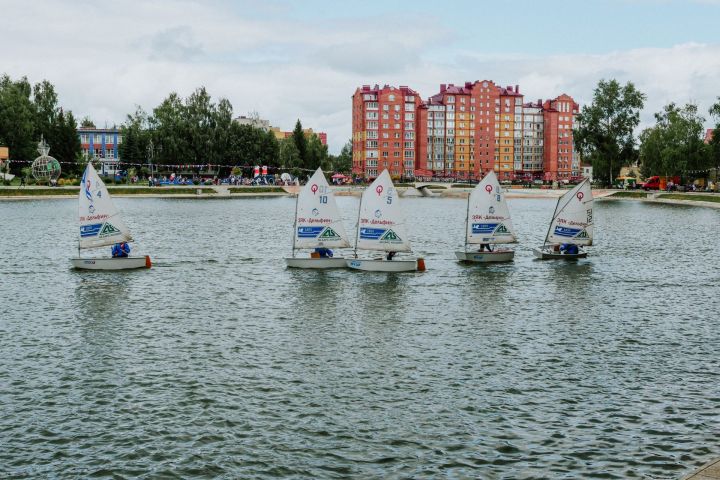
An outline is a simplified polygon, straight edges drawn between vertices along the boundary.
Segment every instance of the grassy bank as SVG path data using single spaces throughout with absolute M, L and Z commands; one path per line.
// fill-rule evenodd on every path
M 8 189 L 10 188 L 0 189 L 0 197 L 29 196 L 77 196 L 78 194 L 79 188 L 49 188 L 18 188 Z
M 197 190 L 201 190 L 201 194 L 216 194 L 215 190 L 211 188 L 193 187 L 171 187 L 167 188 L 163 187 L 113 187 L 109 186 L 108 191 L 112 194 L 122 195 L 141 194 L 174 194 L 193 195 L 197 194 Z
M 647 193 L 643 192 L 635 192 L 623 191 L 621 192 L 616 192 L 611 195 L 612 197 L 623 198 L 647 198 Z
M 286 193 L 284 189 L 280 187 L 260 186 L 261 187 L 248 186 L 246 187 L 231 187 L 228 189 L 231 194 L 238 193 L 244 193 L 248 194 L 259 193 Z
M 108 191 L 113 195 L 153 194 L 158 195 L 195 195 L 198 189 L 202 190 L 202 194 L 216 194 L 215 190 L 211 188 L 183 187 L 165 188 L 139 187 L 117 187 L 109 186 Z M 0 197 L 31 196 L 77 196 L 80 188 L 47 188 L 10 188 L 0 189 Z
M 656 197 L 659 199 L 677 200 L 694 201 L 698 201 L 720 203 L 720 195 L 698 194 L 661 194 Z

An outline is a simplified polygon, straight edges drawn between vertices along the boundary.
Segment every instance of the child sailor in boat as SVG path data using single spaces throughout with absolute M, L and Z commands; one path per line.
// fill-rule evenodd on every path
M 113 245 L 111 249 L 113 259 L 114 258 L 124 258 L 129 256 L 130 252 L 130 247 L 126 242 L 122 242 Z
M 491 252 L 493 251 L 491 246 L 490 244 L 482 243 L 484 244 L 480 244 L 479 252 L 488 251 L 486 252 Z
M 322 247 L 318 247 L 314 250 L 320 257 L 321 258 L 331 258 L 333 257 L 333 253 L 331 249 Z
M 575 255 L 579 253 L 579 249 L 578 249 L 577 245 L 573 244 L 572 244 L 565 243 L 561 244 L 559 249 L 560 253 L 569 254 L 573 254 Z

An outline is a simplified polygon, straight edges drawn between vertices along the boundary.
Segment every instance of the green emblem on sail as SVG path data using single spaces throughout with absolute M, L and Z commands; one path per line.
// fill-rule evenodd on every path
M 320 234 L 319 239 L 326 240 L 334 240 L 342 238 L 332 229 L 333 228 L 328 227 Z
M 508 231 L 504 224 L 499 224 L 499 225 L 494 232 L 494 234 L 507 234 L 508 232 Z
M 400 242 L 402 241 L 398 235 L 392 230 L 388 229 L 386 233 L 380 238 L 380 241 L 395 242 Z
M 589 237 L 587 232 L 584 228 L 575 238 L 585 239 Z
M 99 237 L 105 237 L 114 235 L 120 233 L 120 230 L 119 230 L 111 224 L 107 222 L 103 225 L 103 226 L 99 234 Z

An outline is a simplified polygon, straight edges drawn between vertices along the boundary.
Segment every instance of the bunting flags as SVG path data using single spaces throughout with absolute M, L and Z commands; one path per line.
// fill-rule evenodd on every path
M 211 170 L 219 168 L 226 168 L 231 169 L 235 168 L 250 169 L 255 168 L 259 164 L 247 165 L 234 165 L 212 164 L 163 164 L 133 163 L 118 161 L 111 161 L 100 159 L 95 159 L 95 163 L 98 162 L 111 164 L 122 168 L 131 167 L 151 167 L 156 170 L 160 169 L 164 170 L 177 169 L 175 170 L 190 169 Z M 293 170 L 297 170 L 309 172 L 314 172 L 316 169 L 273 167 L 267 167 L 263 166 L 263 174 L 267 174 L 268 171 L 281 172 Z M 15 163 L 32 164 L 33 160 L 10 160 L 9 163 Z M 58 161 L 61 165 L 80 165 L 76 162 Z

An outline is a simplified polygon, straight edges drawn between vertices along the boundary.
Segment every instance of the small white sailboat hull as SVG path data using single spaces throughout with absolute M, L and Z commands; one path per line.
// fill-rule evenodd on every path
M 533 249 L 533 254 L 539 259 L 546 260 L 555 259 L 570 260 L 586 258 L 588 253 L 580 248 L 578 254 L 563 253 L 556 251 L 551 247 L 539 247 Z
M 86 270 L 123 270 L 145 268 L 151 268 L 152 263 L 149 256 L 132 256 L 126 257 L 109 258 L 105 257 L 95 258 L 90 257 L 86 258 L 72 258 L 71 262 L 74 268 Z
M 382 272 L 400 272 L 421 271 L 425 270 L 424 259 L 402 260 L 370 259 L 347 259 L 347 267 L 356 270 Z
M 294 258 L 285 258 L 286 263 L 288 268 L 317 269 L 347 268 L 347 263 L 346 259 L 341 257 L 333 258 L 302 258 L 296 257 Z
M 481 252 L 477 251 L 473 252 L 459 251 L 455 252 L 457 259 L 462 262 L 482 263 L 499 262 L 506 262 L 513 261 L 514 257 L 514 250 L 496 250 L 492 252 Z

